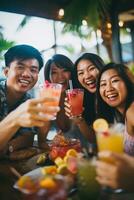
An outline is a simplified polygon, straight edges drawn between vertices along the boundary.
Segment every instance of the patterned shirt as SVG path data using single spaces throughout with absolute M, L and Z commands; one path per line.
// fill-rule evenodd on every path
M 125 126 L 124 137 L 124 149 L 125 153 L 130 154 L 128 155 L 134 156 L 134 136 L 129 135 L 127 131 L 127 126 Z
M 5 81 L 0 81 L 0 121 L 4 119 L 10 112 L 14 110 L 21 104 L 27 100 L 31 98 L 30 94 L 27 93 L 23 95 L 23 96 L 13 107 L 9 109 L 9 106 L 7 100 L 7 92 L 6 81 L 4 80 Z M 30 128 L 32 127 L 28 128 L 30 127 L 21 127 L 16 133 L 13 138 L 14 138 L 19 135 L 22 134 L 26 133 L 27 132 L 32 132 L 34 135 L 37 131 L 38 130 L 34 127 Z

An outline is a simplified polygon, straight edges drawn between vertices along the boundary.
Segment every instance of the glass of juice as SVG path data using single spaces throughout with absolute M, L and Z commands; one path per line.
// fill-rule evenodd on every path
M 96 180 L 96 173 L 95 166 L 96 158 L 94 157 L 88 160 L 83 158 L 78 161 L 78 170 L 77 177 L 78 195 L 80 200 L 86 199 L 97 200 L 99 195 L 100 190 L 99 185 Z
M 49 83 L 48 82 L 44 83 L 45 84 L 39 86 L 39 96 L 42 97 L 50 98 L 51 99 L 53 97 L 55 97 L 55 101 L 51 101 L 51 100 L 47 102 L 45 102 L 45 105 L 52 106 L 58 106 L 59 104 L 61 94 L 62 86 L 61 84 L 53 83 Z
M 83 104 L 84 90 L 82 89 L 77 88 L 73 89 L 70 89 L 66 90 L 66 94 L 68 101 L 71 106 L 72 118 L 75 117 L 81 116 L 81 115 L 83 111 Z
M 99 153 L 101 151 L 108 151 L 106 150 L 118 153 L 123 153 L 124 148 L 123 141 L 124 141 L 123 138 L 123 133 L 114 126 L 113 126 L 106 131 L 104 131 L 97 133 L 97 141 L 98 149 Z M 112 162 L 112 163 L 114 162 L 113 158 L 105 158 L 103 159 L 107 162 Z
M 40 85 L 39 86 L 38 97 L 43 97 L 48 99 L 48 100 L 44 102 L 44 106 L 58 106 L 59 104 L 61 93 L 62 89 L 62 85 L 60 84 L 45 82 L 44 84 Z M 50 113 L 45 113 L 45 115 L 49 114 Z M 53 120 L 56 118 L 54 117 L 52 120 Z
M 98 132 L 97 135 L 97 140 L 98 150 L 99 152 L 104 151 L 109 151 L 117 153 L 123 153 L 124 149 L 124 142 L 122 129 L 119 125 L 118 127 L 119 124 L 117 124 L 112 126 L 106 131 Z M 105 191 L 112 193 L 120 193 L 124 190 L 120 189 L 111 189 L 110 187 L 104 186 L 101 188 Z M 101 159 L 102 161 L 114 164 L 115 163 L 114 158 L 110 157 L 101 157 Z

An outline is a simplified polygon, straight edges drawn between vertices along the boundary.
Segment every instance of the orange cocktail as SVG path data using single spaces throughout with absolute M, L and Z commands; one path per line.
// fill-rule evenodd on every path
M 44 103 L 46 104 L 44 105 L 53 106 L 58 106 L 59 104 L 61 94 L 62 86 L 61 84 L 60 84 L 45 82 L 43 86 L 42 84 L 40 87 L 40 91 L 39 93 L 40 97 L 43 97 L 48 98 L 48 101 Z M 51 98 L 54 98 L 53 102 L 52 100 L 51 102 Z M 50 98 L 50 101 L 49 99 Z
M 118 153 L 123 153 L 123 133 L 121 133 L 117 131 L 115 131 L 111 129 L 108 130 L 103 132 L 97 133 L 97 141 L 99 153 L 101 151 L 108 151 L 106 150 Z M 108 162 L 114 162 L 112 158 L 104 158 L 106 159 L 102 159 Z
M 99 133 L 97 136 L 98 147 L 99 151 L 101 151 L 108 150 L 113 152 L 122 153 L 123 151 L 123 138 L 122 134 L 117 133 L 119 134 L 114 133 L 110 134 L 105 132 L 103 133 Z

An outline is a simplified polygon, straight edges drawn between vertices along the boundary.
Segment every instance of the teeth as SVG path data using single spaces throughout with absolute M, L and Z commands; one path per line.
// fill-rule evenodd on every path
M 109 98 L 113 98 L 119 96 L 117 94 L 114 94 L 106 96 Z
M 24 80 L 20 80 L 20 82 L 25 84 L 29 84 L 29 81 Z
M 86 84 L 94 84 L 96 82 L 93 80 L 89 80 L 91 81 L 87 81 Z

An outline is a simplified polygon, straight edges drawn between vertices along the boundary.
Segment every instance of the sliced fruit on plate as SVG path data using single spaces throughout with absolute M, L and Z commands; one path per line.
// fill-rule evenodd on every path
M 57 173 L 64 175 L 68 174 L 69 170 L 68 172 L 67 165 L 65 164 L 66 163 L 62 164 L 57 168 Z
M 65 164 L 66 163 L 67 163 L 70 156 L 65 156 L 63 160 Z
M 68 157 L 67 163 L 67 167 L 69 171 L 73 174 L 76 174 L 77 172 L 77 158 L 75 157 L 69 156 L 71 157 Z
M 56 174 L 57 172 L 57 167 L 54 165 L 50 166 L 46 166 L 41 169 L 41 170 L 44 175 L 49 174 Z
M 39 184 L 40 184 L 41 187 L 44 188 L 48 189 L 56 187 L 56 183 L 55 182 L 52 178 L 48 177 L 47 177 L 43 179 L 42 179 Z
M 77 157 L 77 151 L 74 149 L 73 148 L 69 149 L 66 153 L 66 156 L 70 156 Z
M 95 120 L 93 124 L 93 127 L 96 132 L 102 132 L 107 131 L 109 127 L 108 123 L 105 119 L 101 118 L 100 118 L 96 120 Z
M 34 191 L 36 187 L 35 188 L 35 184 L 33 180 L 28 176 L 24 176 L 20 177 L 20 178 L 17 183 L 18 187 L 22 189 L 26 189 L 32 191 Z
M 64 164 L 64 160 L 60 157 L 57 157 L 54 161 L 57 166 L 59 166 L 63 164 Z

